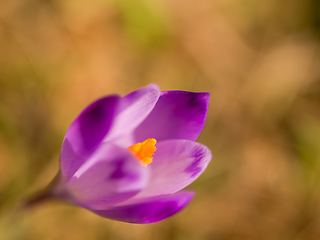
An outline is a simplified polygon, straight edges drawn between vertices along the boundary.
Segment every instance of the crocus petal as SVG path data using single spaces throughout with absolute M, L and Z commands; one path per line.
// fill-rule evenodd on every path
M 120 99 L 119 105 L 117 109 L 116 118 L 115 116 L 114 123 L 110 131 L 104 140 L 105 141 L 111 141 L 115 143 L 119 143 L 121 142 L 123 143 L 118 145 L 128 146 L 133 144 L 133 141 L 130 141 L 130 133 L 147 117 L 154 107 L 158 100 L 161 92 L 159 87 L 155 84 L 151 84 L 147 86 L 136 91 L 132 92 Z
M 200 176 L 209 163 L 212 157 L 211 151 L 203 144 L 187 140 L 168 140 L 157 143 L 157 150 L 155 153 L 153 161 L 147 168 L 150 168 L 150 180 L 147 186 L 137 195 L 133 198 L 141 198 L 165 194 L 172 194 L 182 189 L 187 186 Z
M 76 172 L 66 185 L 66 190 L 69 200 L 74 203 L 90 209 L 100 209 L 132 197 L 140 191 L 147 184 L 149 170 L 140 164 L 130 152 L 115 145 L 104 143 L 100 147 Z
M 210 93 L 199 93 L 179 91 L 169 91 L 167 92 L 163 92 L 153 110 L 148 116 L 138 127 L 134 132 L 136 142 L 140 142 L 148 138 L 156 138 L 158 141 L 170 139 L 181 139 L 196 140 L 200 134 L 204 126 L 207 114 Z
M 147 199 L 143 199 L 143 201 L 134 204 L 115 207 L 105 210 L 94 210 L 93 212 L 101 216 L 115 220 L 132 223 L 144 224 L 157 222 L 167 218 L 177 213 L 187 206 L 192 199 L 194 195 L 194 193 L 190 191 L 182 191 L 172 195 L 164 195 L 151 198 Z
M 118 96 L 110 96 L 103 98 L 96 101 L 83 110 L 83 111 L 74 121 L 69 128 L 64 139 L 61 149 L 60 159 L 61 171 L 63 177 L 67 180 L 71 178 L 71 177 L 86 160 L 97 148 L 100 144 L 109 130 L 113 121 L 120 97 Z

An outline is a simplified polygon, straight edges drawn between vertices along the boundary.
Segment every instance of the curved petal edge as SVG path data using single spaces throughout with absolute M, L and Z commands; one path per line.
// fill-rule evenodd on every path
M 111 208 L 106 210 L 93 210 L 93 212 L 103 217 L 124 222 L 141 224 L 145 224 L 154 223 L 168 218 L 184 209 L 194 197 L 194 192 L 190 191 L 182 191 L 175 194 L 169 195 L 164 195 L 151 198 L 145 199 L 141 202 L 129 205 L 120 206 Z
M 120 97 L 116 95 L 105 97 L 94 102 L 84 109 L 71 125 L 67 131 L 61 149 L 60 158 L 61 172 L 65 180 L 69 180 L 76 171 L 99 146 L 102 141 L 109 131 L 114 119 L 115 114 L 119 101 Z
M 112 126 L 109 133 L 104 140 L 105 142 L 110 141 L 119 143 L 124 146 L 124 145 L 128 144 L 127 140 L 123 145 L 121 142 L 123 142 L 123 138 L 128 140 L 132 132 L 150 113 L 153 109 L 157 102 L 160 96 L 161 92 L 159 87 L 155 84 L 150 84 L 147 86 L 139 89 L 135 91 L 128 94 L 120 99 L 116 112 L 116 115 Z M 129 144 L 134 144 L 130 142 Z
M 157 144 L 157 149 L 155 153 L 153 162 L 148 167 L 150 170 L 150 179 L 146 187 L 138 194 L 133 198 L 143 198 L 153 196 L 168 194 L 172 194 L 186 187 L 198 178 L 204 171 L 212 159 L 212 153 L 208 147 L 200 143 L 187 140 L 183 140 L 172 140 L 162 141 Z
M 90 158 L 87 162 L 83 164 L 66 184 L 66 193 L 69 193 L 68 200 L 84 207 L 92 209 L 100 209 L 131 198 L 144 188 L 148 181 L 149 177 L 149 169 L 144 167 L 125 149 L 123 149 L 115 145 L 104 143 Z

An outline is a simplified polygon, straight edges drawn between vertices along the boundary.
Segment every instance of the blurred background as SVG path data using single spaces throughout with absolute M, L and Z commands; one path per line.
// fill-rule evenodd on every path
M 299 240 L 320 239 L 320 51 L 319 47 L 320 3 L 316 0 L 150 0 L 12 0 L 1 1 L 0 16 L 0 239 L 8 240 L 68 240 L 72 239 L 141 240 L 147 239 L 160 240 Z M 152 82 L 156 83 L 164 90 L 208 91 L 212 94 L 206 126 L 198 141 L 212 149 L 213 159 L 205 173 L 189 187 L 196 190 L 197 196 L 186 209 L 177 215 L 160 223 L 148 225 L 133 225 L 104 219 L 85 210 L 58 202 L 49 202 L 22 213 L 13 211 L 14 207 L 35 191 L 45 187 L 58 171 L 59 148 L 70 123 L 87 104 L 102 96 L 113 93 L 125 94 Z

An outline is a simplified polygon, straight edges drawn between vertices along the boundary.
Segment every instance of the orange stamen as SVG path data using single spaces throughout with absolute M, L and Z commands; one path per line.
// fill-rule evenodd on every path
M 157 141 L 153 138 L 150 138 L 140 143 L 135 144 L 127 148 L 128 149 L 131 151 L 143 166 L 146 166 L 152 162 L 153 158 L 153 156 L 152 156 L 156 150 L 156 149 L 155 145 Z

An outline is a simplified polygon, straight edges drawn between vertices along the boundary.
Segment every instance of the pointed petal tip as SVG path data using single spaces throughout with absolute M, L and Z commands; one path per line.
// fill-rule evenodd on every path
M 134 136 L 137 142 L 140 142 L 148 138 L 154 138 L 160 141 L 171 139 L 181 139 L 196 140 L 204 127 L 207 115 L 210 95 L 211 94 L 202 92 L 201 93 L 181 91 L 167 91 L 162 93 L 154 108 L 144 121 L 135 129 Z
M 209 102 L 211 94 L 208 92 L 200 92 L 202 93 L 198 93 L 202 95 L 204 100 L 208 102 Z

